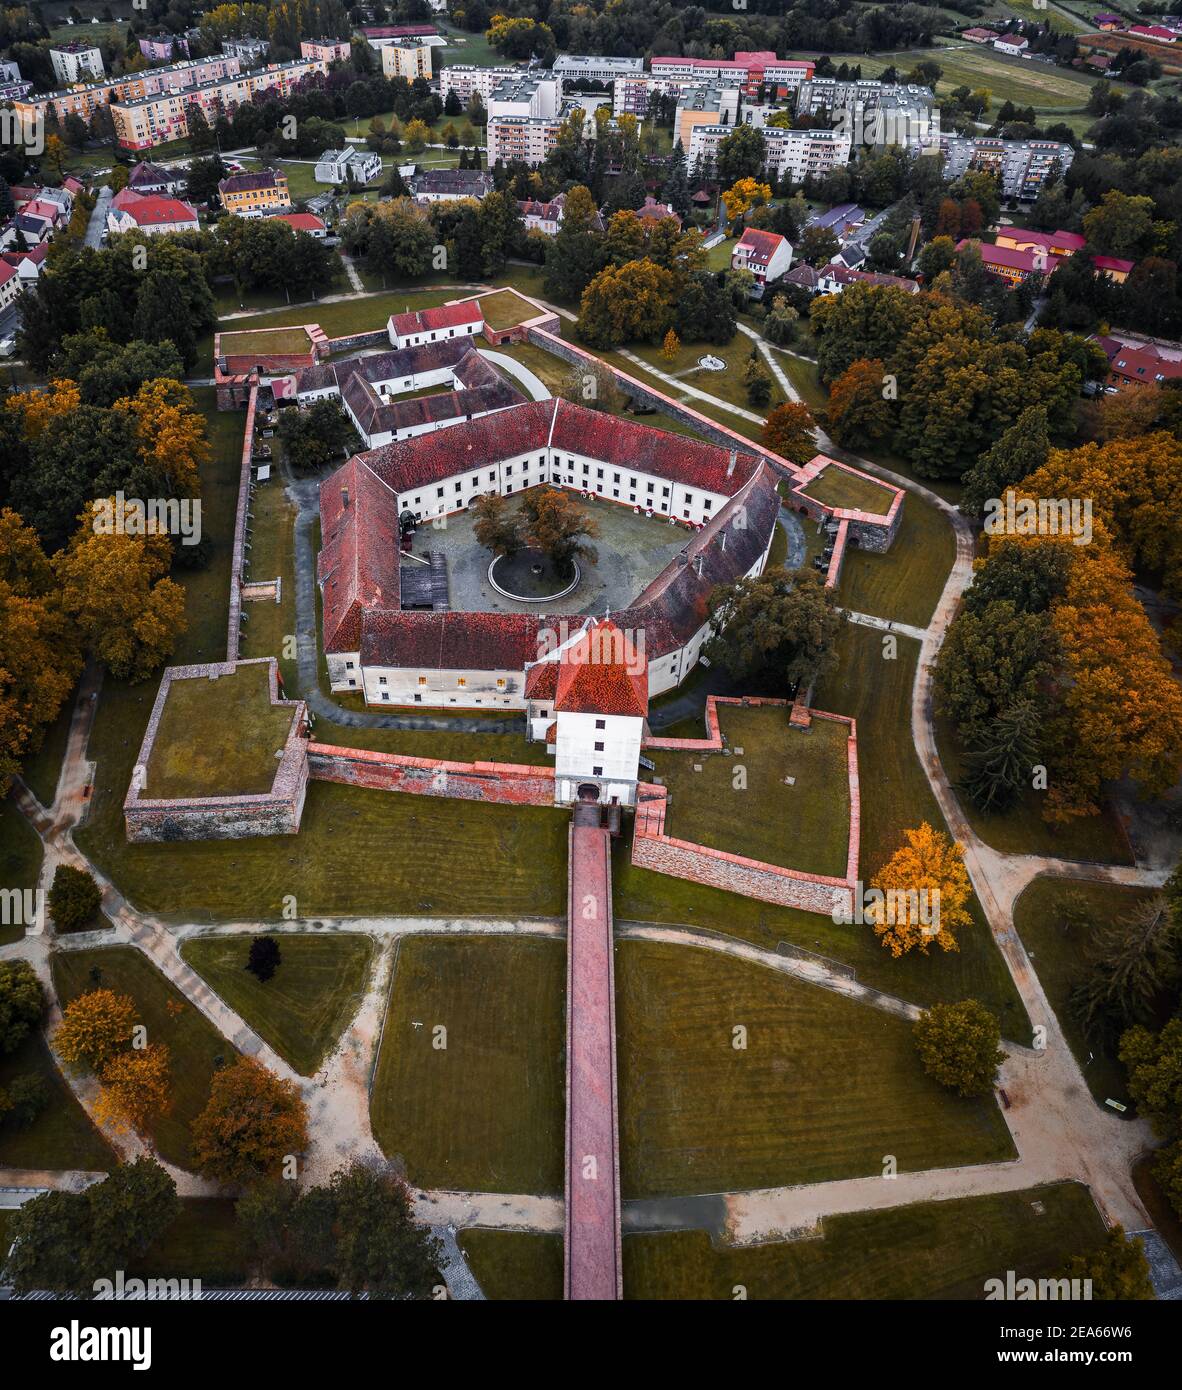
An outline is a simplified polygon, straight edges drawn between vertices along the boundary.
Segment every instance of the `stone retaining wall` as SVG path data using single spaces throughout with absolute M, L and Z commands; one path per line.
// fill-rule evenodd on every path
M 240 639 L 242 592 L 246 515 L 249 504 L 258 385 L 257 380 L 251 386 L 247 406 L 243 444 L 241 456 L 239 486 L 232 553 L 227 634 L 227 660 L 232 663 L 238 659 Z
M 355 351 L 365 348 L 383 345 L 390 348 L 390 341 L 387 327 L 327 340 L 326 347 L 329 355 Z
M 313 743 L 308 746 L 309 774 L 312 780 L 331 781 L 364 788 L 513 805 L 554 806 L 556 800 L 553 768 L 481 762 L 468 763 L 422 758 Z

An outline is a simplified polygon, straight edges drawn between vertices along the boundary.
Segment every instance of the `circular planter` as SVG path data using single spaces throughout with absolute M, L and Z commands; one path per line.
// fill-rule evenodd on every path
M 577 560 L 572 559 L 573 576 L 569 580 L 546 573 L 551 568 L 538 551 L 520 551 L 510 562 L 503 556 L 494 557 L 488 568 L 488 582 L 497 593 L 516 602 L 531 604 L 546 604 L 565 598 L 577 589 L 581 581 L 581 570 Z M 547 587 L 552 579 L 554 588 Z

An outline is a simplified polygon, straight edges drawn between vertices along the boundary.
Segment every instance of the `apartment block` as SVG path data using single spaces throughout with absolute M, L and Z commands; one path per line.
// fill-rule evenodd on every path
M 988 171 L 998 179 L 1003 196 L 1033 201 L 1052 173 L 1064 174 L 1074 158 L 1074 150 L 1070 145 L 1054 141 L 1020 140 L 944 135 L 939 139 L 944 161 L 943 176 L 951 182 L 970 169 Z
M 738 123 L 739 89 L 734 86 L 710 86 L 684 89 L 679 96 L 674 121 L 674 141 L 679 140 L 688 154 L 694 129 L 699 126 L 727 126 L 732 128 Z
M 63 84 L 68 85 L 104 77 L 105 69 L 101 51 L 97 46 L 80 42 L 75 42 L 49 48 L 49 55 L 55 78 Z
M 450 91 L 454 91 L 465 106 L 475 92 L 486 104 L 493 90 L 503 81 L 517 79 L 523 75 L 523 70 L 512 66 L 484 67 L 469 65 L 450 65 L 443 68 L 439 75 L 440 97 L 445 100 Z
M 616 57 L 573 55 L 559 55 L 553 63 L 553 72 L 566 81 L 582 80 L 609 83 L 620 77 L 643 74 L 643 59 L 639 57 Z
M 301 57 L 330 63 L 336 61 L 347 61 L 351 55 L 351 44 L 349 40 L 326 39 L 302 40 L 300 47 Z
M 224 208 L 228 213 L 247 218 L 256 218 L 274 211 L 288 210 L 292 207 L 286 174 L 275 170 L 264 170 L 259 172 L 229 176 L 218 183 L 218 192 Z
M 841 130 L 786 130 L 775 127 L 766 127 L 762 130 L 767 154 L 766 172 L 782 179 L 786 174 L 793 183 L 801 183 L 808 177 L 823 178 L 828 172 L 847 163 L 851 155 L 852 141 L 849 133 Z M 719 145 L 735 128 L 730 125 L 700 125 L 694 127 L 690 143 L 685 147 L 691 167 L 697 160 L 708 167 L 716 160 Z

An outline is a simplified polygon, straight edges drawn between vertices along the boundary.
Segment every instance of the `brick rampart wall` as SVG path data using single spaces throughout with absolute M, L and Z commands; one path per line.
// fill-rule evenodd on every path
M 513 805 L 554 806 L 555 791 L 553 768 L 481 762 L 467 763 L 421 758 L 312 743 L 308 747 L 309 775 L 312 780 L 332 781 L 366 788 Z

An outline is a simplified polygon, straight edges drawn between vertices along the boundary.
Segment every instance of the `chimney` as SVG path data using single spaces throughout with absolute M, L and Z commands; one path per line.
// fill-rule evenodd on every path
M 733 448 L 730 451 L 727 470 L 727 478 L 732 477 L 737 463 L 737 450 Z
M 349 504 L 349 491 L 347 487 L 342 487 L 341 492 L 342 508 L 348 508 Z

